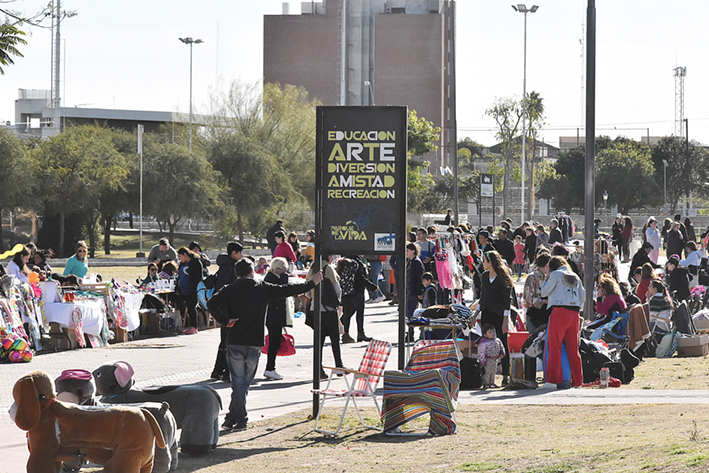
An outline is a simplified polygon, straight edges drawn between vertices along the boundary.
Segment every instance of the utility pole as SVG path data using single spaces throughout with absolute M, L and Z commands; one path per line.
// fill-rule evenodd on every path
M 584 288 L 586 297 L 583 311 L 585 319 L 590 320 L 593 309 L 593 297 L 594 281 L 593 274 L 594 252 L 594 241 L 593 226 L 595 206 L 595 120 L 596 60 L 596 15 L 595 0 L 588 0 L 587 13 L 587 51 L 586 72 L 586 123 L 585 188 L 584 210 L 585 214 L 584 249 Z

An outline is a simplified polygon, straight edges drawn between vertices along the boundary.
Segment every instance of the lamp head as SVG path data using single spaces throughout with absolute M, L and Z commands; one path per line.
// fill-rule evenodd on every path
M 179 40 L 185 44 L 188 44 L 192 42 L 192 38 L 191 37 L 188 37 L 184 38 L 179 38 Z
M 204 41 L 200 39 L 196 39 L 198 40 L 194 40 L 195 45 L 196 44 L 203 43 Z
M 537 5 L 533 5 L 530 9 L 529 11 L 532 13 L 533 13 L 537 11 L 539 7 Z
M 369 86 L 371 85 L 371 82 L 369 80 L 365 80 L 364 83 L 364 85 Z

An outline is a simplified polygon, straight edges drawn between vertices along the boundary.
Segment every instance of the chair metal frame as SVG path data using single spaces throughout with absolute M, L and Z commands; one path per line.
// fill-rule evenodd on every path
M 314 431 L 330 435 L 337 435 L 341 430 L 350 401 L 354 406 L 361 424 L 365 427 L 381 431 L 383 427 L 370 425 L 365 422 L 355 399 L 371 397 L 374 402 L 379 417 L 381 420 L 381 409 L 375 395 L 375 391 L 379 381 L 383 376 L 384 370 L 392 349 L 392 343 L 379 340 L 372 340 L 367 347 L 358 370 L 334 367 L 322 367 L 331 371 L 325 389 L 311 390 L 314 394 L 318 394 L 321 399 L 317 417 L 315 422 Z M 326 430 L 318 427 L 319 422 L 325 402 L 329 398 L 346 398 L 345 403 L 337 429 L 333 431 Z M 345 390 L 337 390 L 330 387 L 335 377 L 343 377 L 346 386 Z

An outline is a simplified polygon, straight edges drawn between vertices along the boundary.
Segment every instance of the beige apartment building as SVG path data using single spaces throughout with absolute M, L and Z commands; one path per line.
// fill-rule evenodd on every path
M 319 2 L 301 2 L 301 14 L 290 14 L 285 3 L 283 15 L 265 15 L 264 20 L 264 81 L 301 86 L 307 90 L 311 98 L 316 98 L 324 105 L 405 105 L 441 128 L 441 138 L 438 150 L 425 158 L 431 162 L 431 172 L 436 173 L 447 166 L 452 167 L 454 150 L 454 105 L 451 77 L 452 11 L 448 0 L 323 0 Z

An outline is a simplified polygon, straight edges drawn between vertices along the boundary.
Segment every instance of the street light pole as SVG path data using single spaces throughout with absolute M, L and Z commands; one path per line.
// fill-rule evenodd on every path
M 193 85 L 192 76 L 192 62 L 193 55 L 192 51 L 193 47 L 193 44 L 199 44 L 204 41 L 200 39 L 194 39 L 190 37 L 180 38 L 178 39 L 185 44 L 188 44 L 190 48 L 190 90 L 189 113 L 189 151 L 191 155 L 192 149 L 192 127 L 193 121 L 192 98 L 192 83 Z
M 666 183 L 666 171 L 668 164 L 667 160 L 663 159 L 664 173 L 664 193 L 663 208 L 663 212 L 666 213 L 667 201 L 666 192 L 667 188 Z
M 527 108 L 526 85 L 526 68 L 527 20 L 527 13 L 535 13 L 539 7 L 535 4 L 528 10 L 525 4 L 518 4 L 511 7 L 516 11 L 524 14 L 524 37 L 523 82 L 523 99 L 522 122 L 522 155 L 521 160 L 522 164 L 521 191 L 521 222 L 525 222 L 525 203 L 526 147 L 526 128 Z
M 373 106 L 375 105 L 373 88 L 372 84 L 369 80 L 365 80 L 367 81 L 364 81 L 364 85 L 368 86 L 370 97 L 370 105 Z

